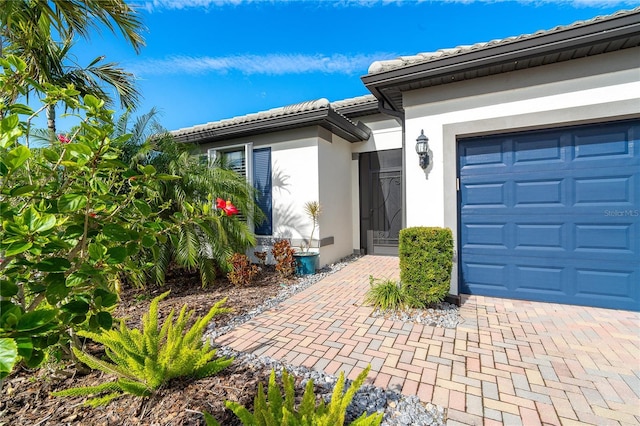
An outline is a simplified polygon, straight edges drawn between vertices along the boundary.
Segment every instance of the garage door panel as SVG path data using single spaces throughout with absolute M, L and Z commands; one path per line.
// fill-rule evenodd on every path
M 640 310 L 640 156 L 637 149 L 640 144 L 640 122 L 636 121 L 465 140 L 460 142 L 460 260 L 461 292 L 468 293 L 625 309 Z M 463 158 L 466 152 L 472 155 L 469 160 Z
M 565 161 L 566 150 L 564 150 L 561 139 L 557 137 L 544 139 L 538 138 L 515 138 L 513 144 L 513 152 L 514 150 L 513 162 L 516 168 L 542 165 L 544 167 L 548 167 L 550 163 L 554 163 L 559 164 Z
M 619 165 L 613 165 L 608 168 L 593 168 L 587 171 L 583 170 L 575 171 L 573 180 L 574 184 L 574 206 L 579 207 L 600 207 L 604 208 L 611 207 L 633 207 L 638 208 L 638 200 L 640 184 L 640 177 L 638 173 L 637 167 L 623 167 Z
M 497 142 L 465 147 L 463 152 L 464 160 L 461 164 L 461 168 L 471 169 L 475 168 L 492 169 L 504 169 L 507 165 L 505 157 L 505 152 L 509 152 L 507 148 L 506 150 L 503 142 Z
M 576 134 L 573 139 L 574 161 L 578 167 L 584 162 L 588 164 L 595 161 L 599 162 L 609 160 L 618 161 L 625 158 L 633 158 L 634 154 L 634 141 L 630 139 L 628 131 L 624 131 L 620 128 L 605 132 L 600 132 L 597 134 L 589 134 L 589 132 L 585 132 L 581 134 Z
M 468 248 L 476 247 L 477 248 L 497 250 L 507 250 L 507 239 L 506 224 L 502 223 L 470 223 L 465 225 L 465 239 L 462 243 Z
M 482 182 L 466 184 L 465 189 L 467 204 L 469 208 L 477 207 L 490 208 L 506 208 L 507 206 L 505 182 L 495 181 L 489 182 Z
M 640 272 L 638 267 L 632 268 L 630 264 L 628 268 L 621 267 L 619 264 L 610 264 L 604 263 L 595 268 L 593 264 L 589 265 L 585 264 L 577 267 L 575 273 L 577 286 L 575 296 L 579 299 L 586 301 L 591 300 L 595 298 L 605 300 L 610 304 L 615 304 L 619 305 L 624 309 L 628 309 L 637 310 L 638 290 L 638 284 L 640 281 Z
M 523 180 L 516 180 L 514 184 L 513 202 L 512 205 L 519 207 L 523 206 L 534 207 L 564 207 L 566 204 L 566 200 L 564 187 L 566 184 L 564 179 L 555 178 L 541 177 L 542 178 Z
M 567 275 L 571 273 L 566 267 L 523 263 L 515 265 L 514 284 L 514 291 L 518 292 L 524 295 L 529 294 L 535 294 L 537 297 L 543 294 L 551 295 L 555 298 L 562 298 L 566 296 L 567 289 L 565 283 L 567 280 Z
M 574 228 L 575 230 L 575 252 L 588 252 L 596 254 L 607 254 L 622 255 L 627 254 L 632 255 L 634 250 L 633 244 L 635 227 L 631 224 L 576 224 Z
M 557 253 L 565 251 L 564 243 L 567 237 L 566 228 L 563 223 L 554 222 L 556 223 L 515 223 L 515 250 L 540 250 L 553 251 Z

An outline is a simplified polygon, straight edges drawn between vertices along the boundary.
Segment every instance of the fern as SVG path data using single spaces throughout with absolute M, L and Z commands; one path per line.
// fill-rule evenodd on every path
M 108 391 L 114 391 L 107 396 L 98 396 L 88 400 L 85 404 L 93 406 L 107 404 L 114 398 L 126 393 L 138 396 L 149 396 L 155 390 L 173 378 L 187 376 L 201 378 L 213 375 L 230 365 L 233 359 L 221 358 L 215 359 L 216 351 L 211 349 L 209 342 L 203 342 L 202 338 L 206 327 L 215 315 L 230 311 L 222 307 L 226 299 L 215 304 L 205 316 L 196 320 L 192 327 L 184 331 L 195 311 L 188 311 L 185 304 L 174 321 L 175 311 L 171 311 L 160 328 L 158 320 L 158 303 L 170 293 L 166 292 L 152 300 L 148 313 L 143 316 L 142 330 L 128 329 L 122 319 L 118 329 L 113 329 L 100 334 L 84 331 L 77 333 L 104 345 L 109 361 L 100 359 L 74 348 L 74 352 L 78 359 L 90 367 L 116 376 L 119 380 L 95 387 L 73 388 L 53 393 L 54 396 L 84 396 L 98 394 Z
M 254 400 L 254 413 L 249 412 L 245 407 L 235 402 L 227 401 L 226 406 L 241 420 L 244 425 L 269 426 L 299 425 L 304 426 L 336 426 L 343 425 L 347 408 L 357 391 L 362 386 L 370 369 L 369 365 L 356 379 L 347 391 L 343 393 L 345 380 L 343 371 L 341 372 L 328 405 L 322 400 L 316 407 L 315 402 L 316 398 L 313 391 L 313 381 L 309 380 L 306 386 L 302 400 L 297 410 L 294 405 L 294 378 L 284 370 L 282 379 L 284 391 L 284 399 L 275 379 L 275 370 L 271 372 L 266 397 L 262 384 L 258 384 L 258 392 Z M 376 413 L 369 415 L 365 412 L 351 424 L 357 426 L 378 426 L 382 420 L 382 413 Z M 207 425 L 213 426 L 217 424 L 208 413 L 204 413 Z

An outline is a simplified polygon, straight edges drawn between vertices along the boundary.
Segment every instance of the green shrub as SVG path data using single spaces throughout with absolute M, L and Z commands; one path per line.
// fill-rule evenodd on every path
M 443 301 L 449 292 L 453 254 L 453 244 L 452 233 L 450 229 L 433 227 L 414 227 L 400 230 L 399 248 L 400 276 L 407 299 L 407 303 L 416 307 L 423 307 L 427 305 Z
M 369 275 L 370 289 L 365 296 L 365 304 L 384 310 L 398 310 L 403 308 L 405 304 L 405 300 L 404 293 L 401 286 L 396 282 L 390 279 L 381 280 Z
M 275 379 L 275 373 L 272 369 L 266 397 L 261 382 L 258 386 L 258 392 L 254 401 L 254 414 L 250 413 L 246 408 L 235 402 L 227 401 L 226 406 L 238 416 L 244 425 L 260 426 L 273 425 L 337 426 L 344 425 L 346 410 L 356 392 L 364 382 L 370 369 L 369 365 L 356 379 L 347 391 L 343 394 L 345 378 L 342 371 L 334 388 L 331 399 L 328 405 L 322 401 L 316 407 L 312 380 L 308 380 L 301 403 L 296 409 L 294 405 L 294 378 L 285 371 L 283 371 L 284 400 Z M 369 415 L 364 413 L 350 425 L 354 426 L 378 425 L 382 422 L 383 413 L 376 413 Z M 206 424 L 210 426 L 219 425 L 208 413 L 204 413 Z
M 73 388 L 53 393 L 54 396 L 81 396 L 97 394 L 110 391 L 108 395 L 93 397 L 84 404 L 93 406 L 106 404 L 125 393 L 148 397 L 153 391 L 174 378 L 188 376 L 199 378 L 213 375 L 230 365 L 233 359 L 222 358 L 214 359 L 216 351 L 211 349 L 209 342 L 203 343 L 202 336 L 207 325 L 216 314 L 230 311 L 221 307 L 226 302 L 222 299 L 212 307 L 206 316 L 197 319 L 192 327 L 185 332 L 186 326 L 195 311 L 186 312 L 186 304 L 175 321 L 173 309 L 159 329 L 158 324 L 158 303 L 170 293 L 166 292 L 154 299 L 150 305 L 149 312 L 143 316 L 142 330 L 127 328 L 123 320 L 120 321 L 120 328 L 107 331 L 100 334 L 83 331 L 77 333 L 104 345 L 108 356 L 112 362 L 99 359 L 74 348 L 74 352 L 78 359 L 92 368 L 117 376 L 117 381 L 103 384 L 95 387 Z

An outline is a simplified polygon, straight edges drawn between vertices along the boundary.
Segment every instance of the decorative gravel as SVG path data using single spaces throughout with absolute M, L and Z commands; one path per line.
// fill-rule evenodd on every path
M 461 321 L 458 314 L 458 306 L 445 302 L 443 302 L 436 305 L 432 308 L 424 309 L 411 309 L 399 311 L 391 310 L 384 310 L 376 309 L 371 316 L 375 318 L 382 317 L 393 320 L 405 322 L 412 322 L 437 327 L 450 328 L 455 329 Z
M 428 403 L 424 404 L 415 396 L 405 396 L 398 392 L 366 384 L 358 390 L 347 410 L 346 423 L 350 423 L 363 413 L 384 412 L 382 424 L 387 426 L 426 425 L 446 425 L 445 408 Z M 211 341 L 252 319 L 261 313 L 274 308 L 285 300 L 311 286 L 327 276 L 340 270 L 361 256 L 354 255 L 322 269 L 316 274 L 301 278 L 295 285 L 283 286 L 283 290 L 275 297 L 267 300 L 260 306 L 249 312 L 232 318 L 226 326 L 216 329 L 214 323 L 210 324 L 206 335 Z M 302 387 L 311 378 L 318 387 L 326 390 L 320 394 L 326 401 L 330 400 L 332 390 L 337 380 L 336 376 L 330 375 L 301 366 L 294 366 L 269 357 L 238 352 L 226 346 L 220 346 L 217 355 L 234 357 L 236 363 L 273 368 L 279 377 L 284 369 L 302 379 Z M 454 328 L 459 323 L 457 306 L 445 302 L 431 309 L 392 312 L 376 310 L 372 315 L 407 322 L 415 322 L 437 327 Z M 351 380 L 345 382 L 350 386 Z

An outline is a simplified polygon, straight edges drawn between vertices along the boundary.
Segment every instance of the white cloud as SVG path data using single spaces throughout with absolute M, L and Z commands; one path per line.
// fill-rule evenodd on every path
M 238 72 L 249 75 L 261 74 L 266 75 L 302 74 L 311 73 L 344 74 L 349 75 L 361 73 L 365 73 L 372 62 L 380 59 L 397 57 L 397 54 L 380 53 L 350 55 L 340 54 L 325 55 L 291 54 L 241 55 L 223 57 L 208 57 L 176 56 L 163 59 L 155 59 L 147 60 L 128 65 L 127 69 L 140 76 L 166 74 L 198 74 Z

